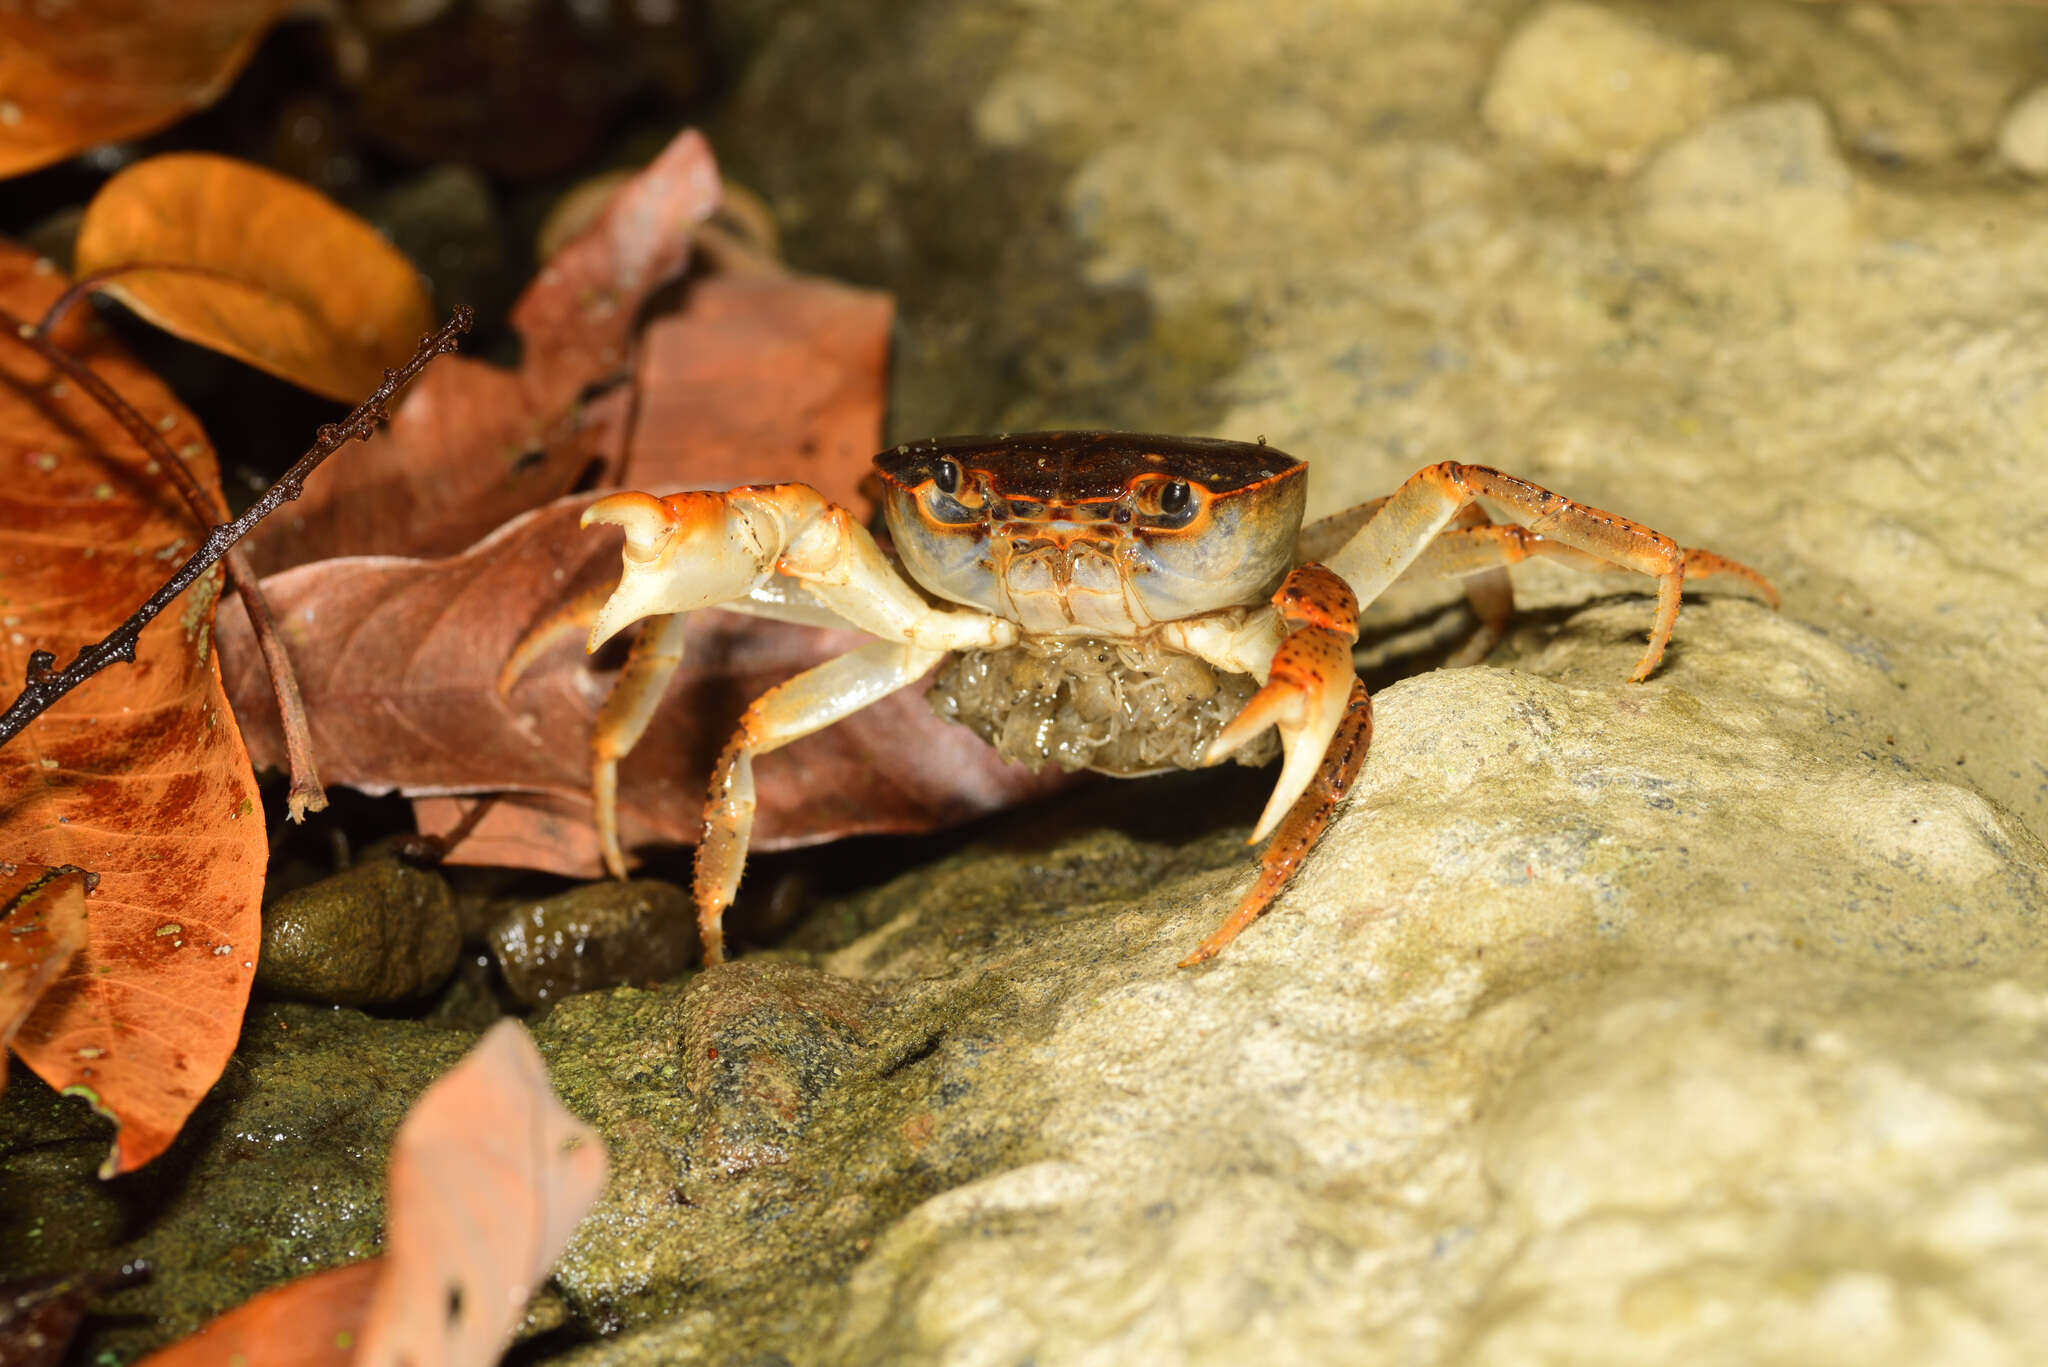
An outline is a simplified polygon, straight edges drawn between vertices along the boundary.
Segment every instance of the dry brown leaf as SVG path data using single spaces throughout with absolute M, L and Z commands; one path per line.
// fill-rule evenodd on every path
M 513 312 L 526 351 L 517 373 L 471 361 L 437 364 L 401 403 L 386 432 L 316 473 L 302 498 L 259 526 L 248 542 L 253 560 L 264 574 L 337 555 L 435 555 L 459 552 L 513 517 L 569 491 L 596 464 L 609 482 L 620 465 L 633 395 L 625 384 L 586 403 L 584 393 L 628 372 L 634 325 L 649 293 L 684 270 L 692 229 L 718 205 L 719 183 L 709 148 L 700 135 L 687 130 L 624 187 L 601 216 L 541 271 Z
M 236 1042 L 260 933 L 259 905 L 267 848 L 253 775 L 211 651 L 212 611 L 221 580 L 216 567 L 142 632 L 134 664 L 109 667 L 69 694 L 0 750 L 0 848 L 12 859 L 93 869 L 101 878 L 90 904 L 86 946 L 47 992 L 13 1043 L 17 1054 L 53 1087 L 83 1094 L 121 1127 L 106 1172 L 129 1171 L 160 1153 L 221 1071 Z M 22 680 L 31 649 L 50 648 L 62 662 L 124 620 L 196 545 L 199 532 L 164 475 L 116 421 L 9 337 L 0 340 L 0 679 Z M 59 337 L 146 418 L 158 425 L 204 487 L 220 490 L 214 456 L 195 420 L 117 345 L 76 328 Z M 0 245 L 0 305 L 19 315 L 39 316 L 68 283 L 22 249 Z
M 54 869 L 28 862 L 13 864 L 0 862 L 0 1083 L 5 1080 L 5 1052 L 31 1009 L 84 943 L 86 930 L 85 898 L 93 875 L 75 868 Z
M 248 59 L 260 37 L 285 9 L 287 0 L 94 0 L 89 4 L 14 3 L 0 4 L 0 178 L 25 172 L 98 144 L 147 134 L 217 100 Z
M 347 1367 L 356 1360 L 360 1330 L 388 1263 L 385 1258 L 374 1258 L 297 1279 L 265 1292 L 207 1323 L 194 1334 L 143 1359 L 136 1367 Z
M 597 1133 L 561 1106 L 550 1086 L 545 1064 L 522 1024 L 508 1019 L 493 1026 L 459 1064 L 429 1088 L 405 1119 L 394 1141 L 389 1179 L 386 1270 L 364 1327 L 356 1367 L 489 1367 L 505 1348 L 535 1287 L 544 1279 L 604 1186 L 607 1154 Z
M 417 795 L 507 791 L 548 796 L 562 804 L 523 849 L 497 847 L 502 862 L 589 877 L 600 871 L 588 835 L 589 729 L 616 671 L 591 667 L 577 639 L 565 639 L 535 664 L 506 698 L 497 694 L 497 673 L 527 632 L 572 597 L 616 580 L 621 538 L 613 528 L 579 531 L 576 520 L 595 494 L 571 496 L 519 519 L 461 556 L 437 562 L 368 557 L 328 561 L 275 575 L 264 582 L 297 671 L 325 776 L 332 782 Z M 1004 763 L 971 732 L 935 717 L 914 687 L 759 760 L 754 846 L 770 850 L 862 833 L 920 831 L 959 821 L 1052 789 L 1060 780 Z M 620 769 L 619 808 L 626 845 L 694 843 L 710 766 L 748 702 L 768 686 L 868 640 L 860 636 L 708 611 L 692 618 L 683 667 L 642 742 Z M 227 604 L 219 623 L 229 688 L 260 764 L 281 762 L 274 698 L 237 604 Z M 458 861 L 488 862 L 458 847 Z
M 107 276 L 103 289 L 161 328 L 329 397 L 353 403 L 376 388 L 386 368 L 400 367 L 435 324 L 426 288 L 416 269 L 369 225 L 302 183 L 234 159 L 203 153 L 178 153 L 144 160 L 111 177 L 90 202 L 75 247 L 74 267 L 80 277 Z
M 138 1367 L 345 1367 L 489 1367 L 503 1351 L 535 1287 L 545 1277 L 604 1186 L 607 1155 L 596 1133 L 563 1108 L 553 1094 L 544 1063 L 522 1024 L 506 1019 L 490 1029 L 462 1061 L 432 1085 L 412 1108 L 393 1142 L 387 1189 L 386 1255 L 276 1287 L 209 1323 L 194 1335 L 146 1359 Z
M 592 383 L 627 373 L 639 310 L 651 292 L 679 275 L 688 262 L 692 230 L 718 207 L 722 191 L 715 162 L 703 135 L 688 129 L 622 188 L 594 223 L 546 263 L 514 307 L 510 318 L 527 348 L 522 373 L 533 406 L 546 412 L 566 404 Z
M 636 418 L 619 486 L 663 493 L 686 487 L 727 487 L 743 483 L 791 481 L 809 483 L 835 503 L 859 507 L 858 487 L 877 448 L 893 306 L 890 296 L 813 277 L 789 275 L 713 276 L 695 283 L 684 310 L 652 320 L 642 338 Z

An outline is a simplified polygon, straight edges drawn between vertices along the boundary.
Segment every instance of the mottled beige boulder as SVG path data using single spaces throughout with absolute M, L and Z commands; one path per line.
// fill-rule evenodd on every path
M 1836 149 L 1823 108 L 1811 99 L 1786 99 L 1728 113 L 1659 154 L 1638 182 L 1640 223 L 1665 240 L 1725 254 L 1746 245 L 1781 256 L 1836 256 L 1845 248 L 1854 225 L 1855 178 Z
M 2048 87 L 2035 87 L 2024 95 L 2007 114 L 1998 131 L 1997 148 L 2000 157 L 2013 168 L 2035 177 L 2048 177 Z
M 1537 9 L 1516 31 L 1500 55 L 1479 112 L 1486 127 L 1501 139 L 1551 161 L 1621 175 L 1635 170 L 1657 146 L 1690 129 L 1735 99 L 1743 89 L 1734 63 L 1726 56 L 1676 39 L 1600 5 L 1556 0 Z
M 1010 1135 L 869 1235 L 841 1298 L 814 1302 L 827 1361 L 2026 1363 L 2048 1359 L 2048 1111 L 2034 1079 L 2048 1021 L 2048 697 L 2047 303 L 2048 199 L 1988 157 L 2048 38 L 2040 11 L 1787 4 L 1425 5 L 1379 0 L 1302 7 L 1138 0 L 1020 8 L 1004 19 L 924 5 L 775 30 L 742 89 L 726 146 L 741 175 L 788 210 L 797 255 L 904 291 L 896 434 L 1086 423 L 1264 437 L 1312 461 L 1312 514 L 1377 494 L 1445 456 L 1493 464 L 1761 566 L 1786 590 L 1782 615 L 1736 599 L 1688 605 L 1671 663 L 1645 686 L 1623 685 L 1649 606 L 1626 582 L 1523 567 L 1517 592 L 1534 615 L 1489 668 L 1405 679 L 1378 693 L 1378 735 L 1357 791 L 1293 892 L 1214 967 L 1170 969 L 1242 890 L 1248 867 L 1204 835 L 1162 867 L 1145 844 L 976 852 L 862 905 L 868 936 L 816 962 L 895 1001 L 1000 991 L 1002 1026 L 960 1111 L 936 1109 L 933 1137 Z M 1418 594 L 1376 612 L 1375 671 L 1456 634 Z M 590 1359 L 650 1362 L 754 1322 L 739 1314 L 653 1324 Z M 1014 858 L 1062 875 L 1120 856 L 1153 881 L 1135 890 L 1021 892 Z
M 2048 1332 L 2032 1277 L 2048 1268 L 2048 1109 L 2030 1080 L 2048 1000 L 2041 890 L 2048 854 L 2016 821 L 1941 771 L 1905 764 L 1882 738 L 1902 704 L 1877 661 L 1744 604 L 1693 611 L 1685 661 L 1646 686 L 1621 685 L 1642 605 L 1601 606 L 1517 642 L 1517 668 L 1426 674 L 1381 694 L 1377 745 L 1360 792 L 1293 893 L 1209 970 L 1169 970 L 1243 883 L 1234 868 L 1014 930 L 975 966 L 914 912 L 827 962 L 883 985 L 986 971 L 1055 1001 L 1051 1034 L 998 1065 L 1037 1071 L 1051 1096 L 1029 1161 L 944 1194 L 898 1222 L 861 1267 L 827 1361 L 1090 1360 L 1095 1352 L 1162 1362 L 1545 1361 L 2019 1362 Z

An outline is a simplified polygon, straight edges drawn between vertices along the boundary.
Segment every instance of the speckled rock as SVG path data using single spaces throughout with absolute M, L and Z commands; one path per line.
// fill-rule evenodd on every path
M 1061 1003 L 1037 1055 L 1058 1096 L 1009 1164 L 898 1219 L 860 1265 L 820 1361 L 1487 1361 L 2029 1362 L 2048 1354 L 2048 1330 L 2026 1289 L 2048 1261 L 2039 1213 L 2048 1131 L 2028 1078 L 2042 1039 L 2048 656 L 2048 463 L 2048 326 L 2029 285 L 2048 271 L 2048 197 L 1988 157 L 2048 38 L 2041 12 L 1768 3 L 1564 8 L 1567 21 L 1665 55 L 1720 54 L 1730 79 L 1683 118 L 1652 106 L 1645 129 L 1544 121 L 1526 45 L 1559 26 L 1557 6 L 1268 6 L 1138 0 L 961 16 L 938 5 L 862 9 L 770 33 L 721 146 L 786 216 L 793 255 L 906 291 L 894 435 L 1076 422 L 1265 437 L 1311 461 L 1312 514 L 1381 493 L 1445 456 L 1493 464 L 1764 567 L 1787 593 L 1781 617 L 1735 601 L 1689 605 L 1672 665 L 1641 688 L 1620 685 L 1646 605 L 1558 572 L 1516 571 L 1534 620 L 1487 669 L 1384 686 L 1362 787 L 1295 891 L 1206 977 L 1166 972 L 1244 875 L 1199 874 L 1071 915 L 1118 922 L 1088 970 L 1082 928 L 1029 915 L 991 948 L 940 950 L 959 914 L 919 900 L 825 966 L 866 982 L 994 975 Z M 1417 593 L 1376 613 L 1374 678 L 1390 679 L 1433 594 Z M 1177 353 L 1177 324 L 1228 345 Z M 1096 386 L 1106 356 L 1139 382 Z
M 651 878 L 625 881 L 605 879 L 549 897 L 504 907 L 486 937 L 510 991 L 526 1006 L 542 1005 L 570 994 L 624 984 L 649 985 L 677 975 L 695 963 L 700 953 L 694 906 L 681 888 Z
M 1636 169 L 1657 146 L 1689 130 L 1732 101 L 1742 89 L 1733 62 L 1723 54 L 1695 47 L 1598 5 L 1562 0 L 1542 6 L 1518 29 L 1502 51 L 1480 108 L 1484 124 L 1496 135 L 1549 160 L 1623 175 Z
M 255 981 L 265 991 L 323 1002 L 352 1005 L 392 1002 L 419 996 L 444 982 L 455 966 L 460 937 L 449 886 L 438 874 L 389 858 L 371 858 L 335 875 L 278 897 L 264 911 L 263 941 Z
M 2035 87 L 2016 102 L 1999 128 L 1997 140 L 1997 152 L 2007 164 L 2033 177 L 2048 177 L 2048 87 Z
M 1835 147 L 1824 110 L 1813 100 L 1788 98 L 1727 114 L 1657 156 L 1639 184 L 1641 223 L 1666 240 L 1723 253 L 1745 242 L 1784 255 L 1828 256 L 1840 252 L 1848 240 L 1854 213 L 1855 179 Z

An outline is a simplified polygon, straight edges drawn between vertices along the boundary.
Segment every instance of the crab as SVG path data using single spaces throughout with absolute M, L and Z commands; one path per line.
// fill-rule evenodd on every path
M 706 963 L 724 959 L 723 920 L 744 869 L 755 802 L 753 760 L 938 672 L 934 707 L 978 731 L 1011 758 L 1126 775 L 1280 756 L 1279 777 L 1248 841 L 1267 841 L 1256 875 L 1234 910 L 1181 964 L 1210 960 L 1273 903 L 1315 844 L 1363 762 L 1373 729 L 1370 698 L 1352 663 L 1360 613 L 1402 575 L 1461 577 L 1481 627 L 1449 664 L 1477 663 L 1503 637 L 1513 606 L 1506 566 L 1538 555 L 1584 569 L 1634 571 L 1657 580 L 1656 618 L 1630 681 L 1646 680 L 1664 657 L 1687 579 L 1729 575 L 1777 606 L 1776 589 L 1756 570 L 1488 467 L 1445 461 L 1417 471 L 1393 493 L 1304 526 L 1307 465 L 1264 443 L 1088 431 L 929 439 L 897 446 L 875 457 L 892 557 L 854 515 L 800 483 L 669 494 L 615 493 L 590 505 L 582 525 L 615 524 L 625 532 L 622 578 L 593 621 L 589 649 L 647 619 L 593 734 L 594 813 L 607 868 L 624 876 L 615 812 L 617 764 L 636 745 L 680 660 L 685 614 L 710 607 L 860 630 L 876 639 L 769 689 L 749 705 L 711 774 L 693 885 Z M 1497 524 L 1474 500 L 1484 498 L 1519 518 Z

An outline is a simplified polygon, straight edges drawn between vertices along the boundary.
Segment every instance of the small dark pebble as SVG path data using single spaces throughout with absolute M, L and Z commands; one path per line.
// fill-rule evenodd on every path
M 459 949 L 459 934 L 448 883 L 436 872 L 414 868 L 392 858 L 370 858 L 346 871 L 281 896 L 265 909 L 262 947 L 255 980 L 260 988 L 276 994 L 350 1006 L 395 1002 L 421 995 L 439 986 L 453 970 Z
M 517 904 L 499 919 L 486 938 L 497 959 L 509 990 L 524 1004 L 539 1005 L 573 993 L 626 984 L 651 984 L 677 975 L 699 958 L 699 943 L 693 906 L 680 887 L 654 880 L 604 880 L 542 900 Z

